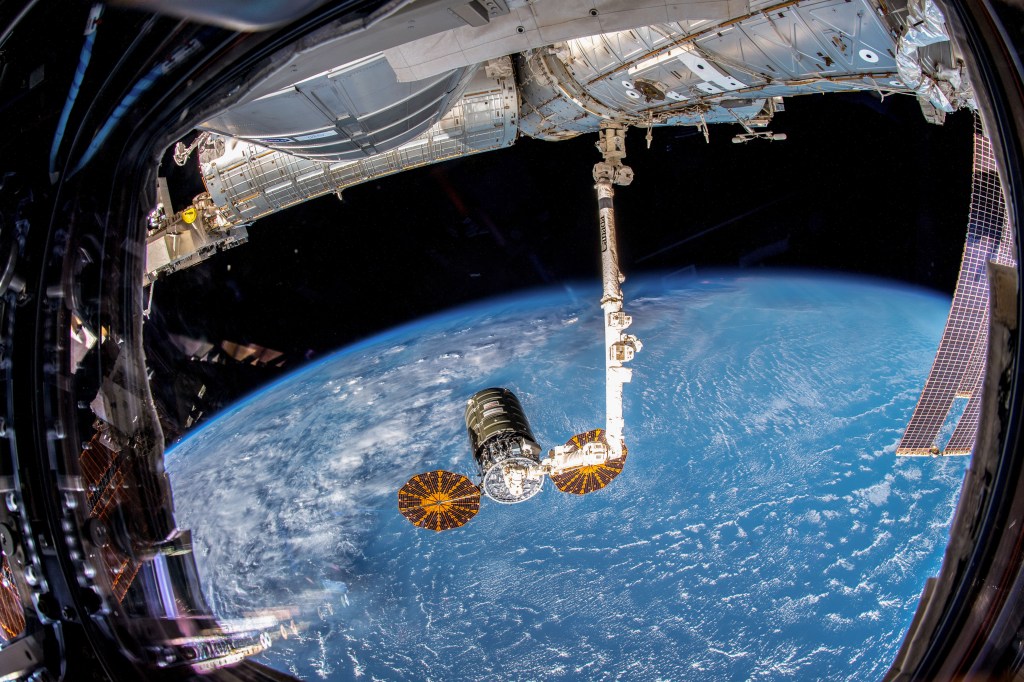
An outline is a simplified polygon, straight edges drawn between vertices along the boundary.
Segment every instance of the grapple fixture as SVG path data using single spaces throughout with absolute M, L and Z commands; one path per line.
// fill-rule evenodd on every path
M 626 445 L 622 443 L 622 458 L 608 459 L 602 463 L 581 465 L 567 469 L 559 473 L 551 473 L 550 477 L 557 488 L 563 492 L 581 495 L 602 489 L 622 472 L 628 452 Z M 569 453 L 583 450 L 591 443 L 608 448 L 603 429 L 598 428 L 572 437 L 565 445 Z

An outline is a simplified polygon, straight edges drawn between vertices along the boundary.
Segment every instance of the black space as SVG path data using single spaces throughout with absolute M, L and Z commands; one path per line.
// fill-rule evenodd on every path
M 514 147 L 406 172 L 346 190 L 342 202 L 330 195 L 281 212 L 250 226 L 250 242 L 157 282 L 146 342 L 158 396 L 173 384 L 176 400 L 205 382 L 204 417 L 275 376 L 351 342 L 409 320 L 473 300 L 564 281 L 599 278 L 595 193 L 590 169 L 599 158 L 592 134 L 553 144 L 522 138 Z M 633 185 L 617 189 L 615 199 L 623 270 L 629 275 L 694 267 L 818 268 L 896 279 L 951 294 L 959 266 L 969 206 L 972 114 L 951 115 L 944 126 L 928 125 L 912 97 L 860 93 L 787 98 L 786 111 L 777 114 L 770 130 L 787 133 L 787 141 L 732 144 L 738 126 L 712 125 L 710 145 L 695 128 L 655 128 L 652 147 L 646 148 L 643 129 L 629 132 L 626 163 L 636 171 Z M 260 344 L 286 353 L 284 367 L 212 367 L 175 356 L 166 343 L 167 332 L 210 340 Z M 164 162 L 178 205 L 201 191 L 193 160 L 184 170 Z

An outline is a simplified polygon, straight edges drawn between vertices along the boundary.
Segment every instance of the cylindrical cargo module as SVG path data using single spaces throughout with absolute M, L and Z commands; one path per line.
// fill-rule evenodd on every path
M 510 390 L 503 388 L 488 388 L 477 392 L 467 402 L 465 413 L 465 420 L 469 435 L 472 449 L 475 457 L 483 445 L 496 436 L 513 434 L 524 437 L 536 452 L 541 451 L 533 435 L 521 404 L 517 398 Z
M 504 388 L 488 388 L 475 393 L 467 402 L 465 417 L 471 448 L 481 474 L 483 492 L 496 502 L 509 504 L 525 501 L 540 491 L 544 479 L 536 467 L 539 463 L 540 448 L 533 435 L 521 404 L 512 392 Z

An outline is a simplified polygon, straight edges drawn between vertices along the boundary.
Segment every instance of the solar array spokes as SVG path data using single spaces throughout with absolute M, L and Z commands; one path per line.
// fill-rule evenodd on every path
M 623 442 L 623 455 L 620 459 L 607 461 L 603 464 L 579 466 L 568 470 L 560 474 L 552 474 L 551 479 L 559 490 L 569 493 L 582 495 L 603 488 L 622 472 L 628 451 Z M 578 450 L 583 448 L 587 443 L 604 441 L 604 430 L 599 428 L 572 437 L 566 444 Z
M 24 631 L 26 623 L 24 610 L 18 588 L 8 558 L 6 554 L 0 554 L 0 641 L 8 642 L 19 636 Z
M 926 455 L 942 453 L 936 441 L 956 396 L 969 398 L 968 404 L 945 450 L 945 454 L 969 454 L 973 448 L 980 411 L 980 395 L 987 358 L 989 289 L 986 266 L 989 261 L 1011 266 L 1015 265 L 1013 240 L 991 144 L 982 131 L 980 119 L 976 117 L 975 123 L 971 205 L 963 258 L 950 312 L 932 367 L 912 417 L 896 451 L 897 455 Z
M 480 489 L 466 477 L 449 471 L 436 470 L 414 476 L 400 489 L 398 495 L 400 513 L 417 526 L 437 531 L 441 531 L 462 526 L 476 515 L 480 507 Z

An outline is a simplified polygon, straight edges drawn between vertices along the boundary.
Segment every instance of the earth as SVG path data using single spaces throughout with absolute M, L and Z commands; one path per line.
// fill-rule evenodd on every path
M 520 294 L 432 316 L 359 343 L 294 373 L 242 401 L 177 444 L 166 456 L 180 527 L 191 528 L 209 605 L 226 618 L 275 608 L 283 623 L 260 661 L 307 680 L 646 680 L 879 679 L 890 666 L 913 614 L 926 578 L 938 571 L 967 458 L 896 458 L 894 452 L 933 359 L 950 299 L 890 282 L 805 273 L 722 272 L 684 278 L 647 276 L 625 283 L 626 307 L 644 344 L 624 393 L 628 460 L 622 474 L 605 488 L 584 496 L 561 493 L 549 482 L 533 500 L 508 507 L 483 499 L 479 514 L 463 527 L 440 533 L 414 527 L 397 511 L 397 490 L 414 474 L 441 468 L 477 478 L 462 417 L 467 398 L 484 387 L 509 387 L 519 398 L 544 449 L 603 424 L 602 330 L 596 282 Z

